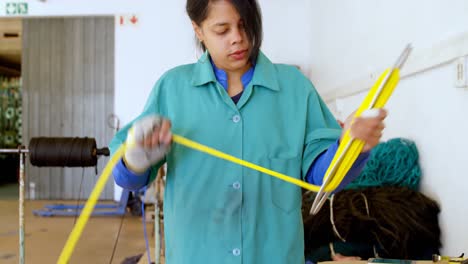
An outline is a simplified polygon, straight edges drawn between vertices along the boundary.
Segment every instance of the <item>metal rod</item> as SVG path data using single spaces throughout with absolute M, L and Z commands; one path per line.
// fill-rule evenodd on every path
M 160 246 L 161 241 L 160 234 L 160 221 L 159 212 L 160 214 L 159 207 L 159 194 L 157 190 L 156 192 L 155 211 L 154 222 L 155 220 L 155 264 L 160 264 L 161 244 Z M 157 189 L 158 187 L 159 186 L 154 187 Z
M 370 109 L 374 108 L 374 106 L 378 98 L 379 98 L 384 86 L 385 86 L 390 78 L 391 75 L 395 69 L 401 69 L 406 61 L 412 49 L 412 48 L 411 44 L 407 44 L 407 45 L 403 51 L 398 58 L 394 65 L 390 70 L 381 83 L 368 109 Z
M 355 140 L 351 139 L 346 147 L 340 156 L 338 160 L 334 165 L 330 174 L 326 179 L 326 180 L 322 185 L 311 207 L 309 214 L 316 215 L 325 203 L 327 196 L 332 192 L 324 191 L 324 187 L 328 184 L 329 179 L 333 178 L 335 175 L 337 167 L 341 164 L 341 161 L 348 150 L 351 144 Z M 373 108 L 383 89 L 383 88 L 387 83 L 390 77 L 393 72 L 394 68 L 392 68 L 386 75 L 383 80 L 380 84 L 377 91 L 372 100 L 368 108 L 369 109 Z M 397 64 L 403 58 L 400 56 L 397 61 Z M 406 48 L 402 54 L 406 53 Z
M 20 155 L 20 159 L 19 163 L 20 167 L 19 174 L 19 262 L 20 264 L 24 264 L 25 262 L 25 245 L 24 236 L 25 232 L 24 213 L 24 196 L 25 170 L 24 166 L 25 158 L 25 152 L 22 152 L 23 148 L 21 145 L 17 151 Z
M 323 182 L 321 187 L 315 198 L 310 210 L 309 214 L 316 215 L 320 210 L 324 204 L 328 195 L 332 192 L 324 191 L 324 188 L 328 183 L 335 175 L 337 167 L 340 166 L 341 162 L 348 150 L 354 140 L 351 139 L 345 148 L 329 174 L 325 179 L 325 182 Z M 378 89 L 371 102 L 368 109 L 372 109 L 375 103 L 379 97 L 384 87 L 387 83 L 394 69 L 392 68 L 387 74 L 379 86 Z M 401 56 L 400 55 L 397 62 L 401 60 Z
M 342 162 L 345 153 L 347 152 L 351 145 L 354 140 L 355 139 L 351 139 L 345 147 L 343 152 L 341 153 L 343 154 L 339 156 L 337 161 L 331 169 L 329 174 L 325 175 L 324 180 L 322 183 L 321 187 L 315 198 L 310 210 L 309 214 L 315 215 L 321 208 L 325 202 L 330 192 L 326 191 L 324 191 L 325 188 L 331 180 L 331 179 L 335 177 L 336 173 L 336 171 Z
M 402 53 L 398 59 L 394 66 L 394 68 L 398 68 L 401 69 L 405 63 L 409 56 L 413 48 L 411 43 L 407 44 L 407 45 Z
M 29 150 L 27 149 L 0 149 L 0 153 L 12 153 L 16 154 L 25 153 L 29 153 Z
M 351 139 L 339 159 L 335 164 L 329 176 L 326 178 L 327 180 L 322 186 L 314 201 L 309 213 L 313 215 L 317 214 L 325 203 L 326 199 L 331 192 L 324 192 L 323 190 L 327 183 L 328 185 L 328 180 L 334 177 L 336 172 L 336 168 L 341 164 L 341 161 L 348 150 L 350 146 L 354 139 Z M 381 83 L 368 108 L 368 109 L 372 109 L 384 88 L 390 78 L 390 77 L 394 70 L 393 67 L 386 75 Z M 402 59 L 402 55 L 398 59 L 397 64 Z M 403 53 L 403 55 L 406 51 L 406 48 Z
M 335 175 L 337 167 L 340 165 L 341 161 L 351 144 L 353 140 L 352 138 L 351 140 L 344 150 L 332 169 L 328 176 L 326 174 L 325 180 L 322 185 L 314 200 L 309 213 L 310 214 L 314 215 L 318 213 L 324 204 L 328 196 L 331 192 L 324 191 L 324 188 L 328 183 Z M 396 68 L 401 69 L 409 56 L 412 50 L 412 44 L 408 44 L 398 58 L 396 62 L 384 78 L 380 84 L 375 95 L 374 96 L 370 104 L 368 110 L 373 108 L 383 89 L 383 88 L 387 83 L 391 75 Z
M 380 84 L 377 91 L 374 96 L 367 110 L 374 108 L 375 104 L 379 98 L 382 91 L 383 91 L 384 85 L 385 87 L 387 83 L 393 73 L 395 69 L 396 68 L 391 68 L 384 78 L 383 80 Z

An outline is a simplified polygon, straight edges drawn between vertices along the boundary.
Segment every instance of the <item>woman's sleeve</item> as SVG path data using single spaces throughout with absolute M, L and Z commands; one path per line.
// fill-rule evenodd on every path
M 306 127 L 302 163 L 302 171 L 303 179 L 305 179 L 310 167 L 318 156 L 329 148 L 332 144 L 338 140 L 342 132 L 341 128 L 333 115 L 316 91 L 312 84 L 310 83 L 312 89 L 308 96 L 307 105 Z

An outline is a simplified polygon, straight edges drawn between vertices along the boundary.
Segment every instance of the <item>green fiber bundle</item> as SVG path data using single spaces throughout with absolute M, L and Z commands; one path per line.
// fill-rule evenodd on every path
M 411 140 L 400 138 L 395 138 L 386 142 L 380 143 L 371 151 L 369 159 L 364 169 L 358 177 L 345 188 L 348 189 L 358 189 L 370 187 L 387 186 L 391 186 L 406 187 L 415 190 L 417 190 L 419 186 L 421 171 L 418 161 L 419 157 L 415 143 Z

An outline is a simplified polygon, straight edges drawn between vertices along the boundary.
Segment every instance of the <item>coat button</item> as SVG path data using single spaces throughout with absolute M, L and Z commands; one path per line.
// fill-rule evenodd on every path
M 241 252 L 240 253 L 240 249 L 236 248 L 232 250 L 232 254 L 235 256 L 239 256 Z
M 234 182 L 232 186 L 234 189 L 240 189 L 241 185 L 239 182 Z
M 238 115 L 234 115 L 232 119 L 232 120 L 234 123 L 238 123 L 241 119 L 242 118 Z

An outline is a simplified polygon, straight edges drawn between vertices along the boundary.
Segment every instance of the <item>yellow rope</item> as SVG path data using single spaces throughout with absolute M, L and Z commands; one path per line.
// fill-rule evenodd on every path
M 364 147 L 365 143 L 364 141 L 352 138 L 348 129 L 342 138 L 336 153 L 330 165 L 325 174 L 324 183 L 327 177 L 333 177 L 326 187 L 324 191 L 333 190 L 337 188 L 344 178 L 349 170 L 352 166 Z M 390 97 L 399 81 L 399 68 L 389 69 L 384 71 L 370 90 L 354 115 L 355 118 L 360 116 L 365 110 L 376 108 L 383 108 Z M 380 86 L 384 81 L 387 75 L 389 75 L 386 84 L 381 89 L 380 94 L 377 94 Z M 332 173 L 333 167 L 336 167 L 334 173 Z
M 57 263 L 62 264 L 67 264 L 75 247 L 92 212 L 109 177 L 112 173 L 112 170 L 121 158 L 124 152 L 125 148 L 125 144 L 122 144 L 116 152 L 111 158 L 104 169 L 89 197 L 67 241 L 62 251 Z
M 208 154 L 212 156 L 220 158 L 254 170 L 273 176 L 282 180 L 296 185 L 309 190 L 317 192 L 320 188 L 320 186 L 313 185 L 308 183 L 284 174 L 274 171 L 268 169 L 241 159 L 235 157 L 224 153 L 217 150 L 198 143 L 178 135 L 173 135 L 173 141 L 179 144 Z

